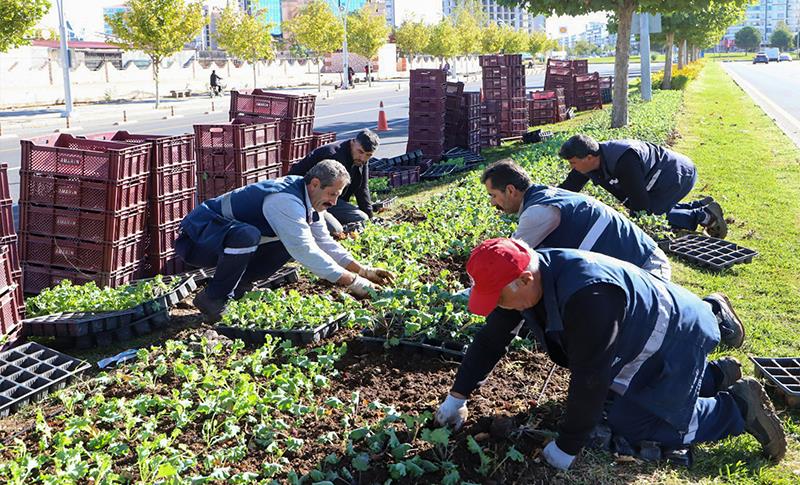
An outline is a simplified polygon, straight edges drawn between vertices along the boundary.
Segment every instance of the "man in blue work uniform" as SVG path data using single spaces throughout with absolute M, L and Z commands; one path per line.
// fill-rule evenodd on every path
M 345 168 L 350 176 L 351 182 L 345 189 L 335 205 L 325 212 L 325 217 L 329 231 L 334 235 L 340 235 L 343 231 L 343 226 L 355 222 L 363 222 L 373 217 L 372 203 L 369 187 L 369 167 L 368 162 L 380 144 L 379 136 L 370 130 L 365 129 L 358 132 L 353 139 L 339 141 L 320 146 L 290 168 L 289 175 L 304 175 L 320 161 L 330 159 L 340 162 Z M 357 207 L 348 202 L 355 195 Z
M 219 320 L 230 298 L 239 298 L 252 288 L 252 283 L 266 279 L 292 258 L 319 277 L 343 286 L 358 297 L 366 297 L 373 286 L 391 283 L 393 276 L 389 271 L 362 266 L 338 243 L 332 239 L 324 222 L 324 212 L 333 206 L 350 179 L 344 167 L 335 160 L 324 160 L 313 167 L 304 177 L 290 176 L 251 184 L 202 203 L 183 219 L 181 226 L 183 231 L 176 242 L 176 251 L 189 265 L 217 268 L 208 286 L 195 297 L 194 304 L 211 321 Z
M 671 279 L 671 266 L 666 256 L 653 239 L 628 219 L 615 210 L 592 197 L 548 186 L 534 185 L 525 170 L 510 159 L 502 159 L 488 166 L 482 174 L 481 181 L 485 185 L 493 206 L 508 214 L 517 214 L 519 218 L 517 229 L 512 237 L 523 241 L 533 248 L 572 248 L 596 252 L 626 261 L 666 280 Z
M 675 228 L 696 231 L 698 224 L 704 227 L 711 237 L 724 238 L 727 234 L 727 225 L 721 207 L 710 197 L 688 203 L 679 203 L 693 188 L 697 180 L 695 164 L 687 157 L 666 148 L 649 143 L 635 140 L 618 140 L 599 143 L 588 135 L 579 134 L 572 137 L 563 144 L 558 155 L 569 162 L 572 169 L 560 188 L 576 192 L 580 191 L 589 180 L 607 190 L 632 212 L 644 211 L 656 215 L 666 214 L 668 222 Z
M 549 464 L 560 469 L 569 468 L 595 426 L 601 421 L 607 396 L 613 400 L 606 410 L 606 420 L 613 433 L 636 445 L 644 441 L 658 441 L 663 447 L 678 448 L 694 443 L 715 441 L 747 431 L 756 438 L 770 458 L 780 460 L 786 452 L 785 433 L 763 388 L 754 378 L 742 378 L 737 360 L 730 358 L 707 362 L 706 358 L 720 340 L 718 325 L 742 326 L 725 296 L 718 294 L 702 300 L 681 287 L 653 276 L 629 264 L 604 255 L 572 249 L 534 251 L 521 242 L 510 239 L 486 240 L 473 250 L 466 267 L 474 283 L 469 302 L 469 311 L 488 316 L 484 328 L 477 334 L 459 368 L 449 395 L 436 413 L 437 422 L 460 427 L 468 416 L 466 402 L 473 390 L 483 383 L 523 324 L 529 328 L 540 346 L 556 364 L 571 370 L 565 416 L 559 425 L 559 437 L 545 447 L 542 454 Z

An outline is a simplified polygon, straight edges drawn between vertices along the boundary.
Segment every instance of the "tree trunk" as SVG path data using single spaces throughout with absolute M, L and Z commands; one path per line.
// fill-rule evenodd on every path
M 159 84 L 159 62 L 151 58 L 153 65 L 153 76 L 155 84 L 155 94 L 156 98 L 155 103 L 155 109 L 159 109 L 160 105 Z
M 632 17 L 636 4 L 631 0 L 624 0 L 616 12 L 619 22 L 616 46 L 614 78 L 612 111 L 611 116 L 611 128 L 617 128 L 626 126 L 628 122 L 628 83 L 630 43 Z
M 253 62 L 253 78 L 254 82 L 253 89 L 256 89 L 257 87 L 257 67 L 256 62 Z
M 684 66 L 685 44 L 685 41 L 680 41 L 678 45 L 678 68 L 679 70 L 683 68 Z
M 317 57 L 318 78 L 318 92 L 321 92 L 321 65 L 322 61 L 321 57 Z
M 667 90 L 671 89 L 672 69 L 672 54 L 674 42 L 674 32 L 666 32 L 666 44 L 665 57 L 664 76 L 662 81 L 661 90 Z
M 370 87 L 372 86 L 371 81 L 371 72 L 372 74 L 371 67 L 371 62 L 368 58 L 367 63 L 367 75 L 368 87 Z

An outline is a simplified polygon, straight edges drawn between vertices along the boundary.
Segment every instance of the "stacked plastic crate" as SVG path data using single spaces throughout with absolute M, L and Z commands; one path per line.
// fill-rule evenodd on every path
M 555 90 L 547 91 L 531 92 L 528 100 L 529 114 L 529 122 L 530 126 L 536 126 L 546 124 L 556 123 L 565 120 L 567 116 L 566 102 L 563 88 L 556 88 Z
M 407 152 L 421 149 L 425 157 L 433 158 L 438 160 L 444 151 L 446 100 L 446 76 L 444 71 L 439 69 L 412 69 L 410 76 L 410 101 Z
M 18 240 L 14 224 L 12 207 L 13 201 L 10 194 L 8 178 L 8 164 L 0 164 L 0 349 L 12 344 L 22 335 L 22 326 L 18 324 L 20 319 L 24 317 L 24 299 L 22 289 L 22 272 L 20 266 L 18 247 Z
M 256 89 L 248 91 L 231 91 L 230 119 L 245 123 L 279 122 L 279 138 L 281 142 L 280 157 L 282 165 L 281 174 L 286 174 L 292 165 L 306 156 L 312 150 L 313 142 L 313 131 L 316 97 L 312 95 L 291 95 L 264 91 L 260 89 Z
M 613 86 L 613 79 L 612 75 L 607 77 L 600 77 L 599 81 L 601 97 L 604 104 L 611 103 L 613 100 L 612 90 Z
M 601 97 L 599 76 L 597 72 L 589 74 L 576 74 L 574 77 L 574 103 L 578 111 L 598 109 L 602 109 L 603 102 Z
M 310 150 L 312 151 L 321 146 L 332 143 L 336 141 L 336 132 L 313 132 L 312 138 L 312 142 Z
M 488 55 L 480 56 L 479 60 L 482 68 L 484 101 L 486 112 L 494 114 L 499 127 L 499 133 L 500 138 L 518 136 L 526 132 L 528 127 L 528 109 L 525 97 L 525 68 L 522 64 L 522 58 L 520 54 L 505 54 L 501 55 Z
M 463 92 L 459 90 L 451 95 L 448 87 L 445 138 L 445 145 L 446 149 L 457 147 L 465 148 L 475 153 L 480 153 L 481 143 L 481 115 L 480 92 Z M 463 83 L 456 83 L 462 85 L 463 90 Z
M 36 293 L 66 278 L 79 284 L 93 280 L 102 286 L 116 286 L 130 281 L 140 275 L 147 216 L 150 145 L 144 144 L 135 145 L 111 141 L 89 140 L 62 134 L 22 141 L 22 158 L 20 212 L 20 255 L 22 263 L 24 289 L 25 293 Z
M 481 132 L 481 147 L 491 147 L 499 145 L 499 131 L 496 122 L 495 114 L 488 112 L 485 104 L 481 104 L 480 128 Z
M 574 73 L 572 61 L 552 59 L 548 59 L 546 71 L 544 91 L 553 91 L 558 88 L 562 88 L 564 92 L 566 105 L 568 107 L 575 107 L 574 98 Z
M 264 180 L 278 178 L 281 174 L 281 143 L 279 139 L 279 123 L 275 120 L 266 123 L 246 124 L 235 121 L 228 124 L 212 124 L 194 125 L 197 166 L 198 190 L 198 199 L 202 201 L 218 196 L 239 187 Z

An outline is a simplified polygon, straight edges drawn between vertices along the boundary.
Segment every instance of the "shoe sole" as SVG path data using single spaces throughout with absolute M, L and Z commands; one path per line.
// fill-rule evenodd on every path
M 713 296 L 721 298 L 727 306 L 727 308 L 733 316 L 736 321 L 741 329 L 741 333 L 742 337 L 740 341 L 733 344 L 726 343 L 729 347 L 736 348 L 740 348 L 743 344 L 746 337 L 746 331 L 744 326 L 741 320 L 738 316 L 734 309 L 732 304 L 728 297 L 723 293 L 714 293 L 708 296 Z
M 734 358 L 730 357 L 731 358 L 723 358 L 718 360 L 717 366 L 723 374 L 723 380 L 719 388 L 715 390 L 718 392 L 727 390 L 729 387 L 742 378 L 741 367 L 741 362 Z M 737 374 L 729 374 L 724 371 L 722 365 L 718 364 L 722 362 L 729 362 L 730 364 L 723 366 L 726 368 L 736 368 Z
M 706 206 L 706 209 L 711 212 L 713 220 L 709 226 L 706 226 L 706 231 L 713 237 L 723 239 L 727 236 L 728 229 L 721 206 L 717 202 L 712 202 Z
M 750 389 L 757 394 L 759 400 L 759 404 L 768 411 L 765 415 L 768 421 L 767 423 L 760 422 L 761 427 L 765 429 L 771 428 L 777 431 L 781 438 L 778 443 L 770 443 L 772 446 L 762 444 L 766 453 L 775 461 L 780 461 L 785 455 L 787 447 L 785 432 L 775 412 L 773 405 L 764 388 L 759 382 L 751 378 L 745 381 Z

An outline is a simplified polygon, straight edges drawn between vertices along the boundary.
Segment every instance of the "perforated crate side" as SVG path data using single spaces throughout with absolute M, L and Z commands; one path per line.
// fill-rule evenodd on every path
M 137 278 L 142 266 L 142 262 L 136 262 L 130 266 L 111 273 L 89 273 L 89 272 L 29 264 L 23 265 L 23 271 L 24 293 L 29 294 L 38 294 L 41 290 L 57 285 L 63 280 L 68 280 L 77 285 L 83 284 L 93 280 L 100 286 L 108 286 L 115 287 L 132 281 Z
M 154 224 L 159 225 L 181 220 L 196 206 L 196 188 L 193 187 L 170 195 L 152 199 L 150 203 L 150 215 L 148 218 L 148 224 Z
M 228 124 L 198 124 L 194 125 L 195 136 L 197 147 L 205 149 L 210 148 L 235 149 L 240 150 L 273 143 L 279 140 L 279 129 L 278 118 L 273 121 L 251 124 L 247 124 L 241 121 Z
M 258 116 L 263 115 L 294 118 L 298 117 L 313 116 L 315 112 L 315 95 L 292 95 L 264 91 L 260 89 L 254 89 L 249 91 L 231 91 L 231 105 L 230 114 L 234 117 L 241 114 Z
M 335 132 L 313 132 L 313 137 L 311 151 L 321 146 L 335 142 L 337 136 Z
M 123 240 L 102 243 L 65 239 L 55 237 L 37 236 L 24 233 L 21 236 L 21 252 L 23 264 L 31 264 L 53 266 L 90 272 L 105 272 L 110 273 L 126 267 L 140 260 L 143 256 L 143 234 L 132 236 Z
M 282 166 L 279 165 L 271 167 L 261 168 L 245 173 L 229 172 L 225 173 L 209 172 L 203 172 L 198 175 L 198 201 L 203 201 L 223 194 L 236 188 L 264 180 L 273 179 L 280 177 L 282 172 Z
M 56 176 L 26 171 L 21 171 L 21 189 L 20 204 L 30 203 L 70 209 L 82 209 L 92 211 L 124 211 L 147 202 L 148 190 L 148 175 L 144 174 L 117 182 L 111 181 L 102 181 L 73 177 Z
M 151 174 L 150 195 L 151 200 L 166 197 L 192 189 L 197 187 L 197 165 L 194 159 L 189 161 L 170 165 L 159 169 Z

